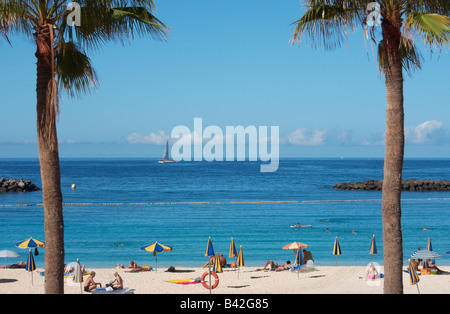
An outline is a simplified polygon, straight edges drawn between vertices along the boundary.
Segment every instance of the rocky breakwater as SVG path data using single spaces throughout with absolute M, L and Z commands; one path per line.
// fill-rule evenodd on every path
M 425 192 L 432 191 L 450 191 L 450 181 L 444 180 L 423 180 L 411 179 L 407 180 L 402 180 L 402 191 L 421 191 Z M 383 181 L 369 180 L 359 182 L 339 183 L 333 186 L 334 189 L 343 190 L 366 190 L 381 191 L 382 189 Z
M 25 180 L 21 179 L 12 179 L 0 178 L 0 193 L 13 192 L 26 192 L 37 191 L 41 189 L 35 185 L 30 181 Z

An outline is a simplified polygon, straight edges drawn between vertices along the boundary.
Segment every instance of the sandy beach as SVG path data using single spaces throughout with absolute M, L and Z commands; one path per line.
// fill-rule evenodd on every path
M 261 271 L 254 267 L 242 267 L 238 274 L 234 269 L 224 268 L 223 273 L 219 273 L 219 284 L 212 294 L 383 294 L 383 279 L 365 280 L 367 268 L 363 266 L 317 266 L 315 270 L 298 274 L 288 271 L 275 272 Z M 175 266 L 176 272 L 167 272 L 167 269 L 159 269 L 155 271 L 135 273 L 128 273 L 121 269 L 86 269 L 96 272 L 95 281 L 101 283 L 103 287 L 114 278 L 113 273 L 117 270 L 124 280 L 124 287 L 130 288 L 134 294 L 209 294 L 209 290 L 205 289 L 201 283 L 189 284 L 177 284 L 168 280 L 193 279 L 201 276 L 206 270 L 202 268 L 185 268 Z M 33 286 L 31 282 L 31 274 L 22 269 L 0 269 L 0 294 L 44 294 L 44 277 L 35 272 L 33 274 Z M 450 294 L 450 273 L 439 275 L 420 275 L 419 289 L 421 294 Z M 74 284 L 71 279 L 65 278 L 65 294 L 92 294 L 81 290 L 79 284 Z M 418 294 L 416 286 L 410 285 L 408 274 L 404 272 L 404 294 Z M 441 266 L 442 271 L 450 272 L 449 266 Z

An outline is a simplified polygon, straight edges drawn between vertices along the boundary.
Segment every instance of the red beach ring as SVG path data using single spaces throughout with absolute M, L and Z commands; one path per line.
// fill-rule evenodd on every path
M 211 275 L 215 278 L 215 282 L 213 286 L 211 288 L 214 289 L 218 286 L 219 282 L 219 278 L 217 274 L 213 271 L 211 271 Z M 203 286 L 207 289 L 210 289 L 210 287 L 205 281 L 204 279 L 208 274 L 208 272 L 206 272 L 202 274 L 201 278 L 201 282 Z

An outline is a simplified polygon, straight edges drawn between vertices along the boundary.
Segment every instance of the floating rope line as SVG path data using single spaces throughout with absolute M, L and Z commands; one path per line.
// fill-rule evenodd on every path
M 222 204 L 295 204 L 300 203 L 299 201 L 229 201 L 228 203 L 224 202 L 156 202 L 154 203 L 142 202 L 122 203 L 124 202 L 110 203 L 63 203 L 63 206 L 113 206 L 138 205 L 142 206 L 155 205 L 199 205 Z M 352 202 L 381 202 L 381 199 L 370 199 L 366 200 L 361 199 L 357 200 L 318 200 L 300 201 L 303 203 L 329 203 Z M 420 198 L 418 199 L 401 199 L 401 201 L 449 201 L 450 198 Z M 41 206 L 45 206 L 39 202 L 38 204 L 0 204 L 0 207 L 20 207 Z

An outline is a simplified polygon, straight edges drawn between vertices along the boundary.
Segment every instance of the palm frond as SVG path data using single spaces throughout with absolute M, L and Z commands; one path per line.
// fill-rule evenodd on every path
M 361 15 L 362 10 L 357 7 L 353 2 L 349 2 L 344 6 L 342 1 L 338 1 L 333 4 L 328 4 L 323 1 L 310 1 L 310 6 L 301 18 L 293 23 L 296 27 L 293 36 L 292 43 L 301 41 L 303 34 L 308 35 L 311 39 L 314 47 L 321 40 L 326 49 L 332 49 L 340 46 L 345 41 L 350 30 L 353 31 L 355 26 L 355 22 L 360 22 Z
M 427 44 L 431 47 L 435 47 L 442 48 L 443 45 L 449 45 L 450 39 L 450 19 L 449 17 L 433 13 L 427 13 L 413 12 L 407 15 L 406 22 L 404 26 L 404 33 L 409 34 L 413 33 L 414 31 L 422 38 L 423 42 Z
M 77 96 L 79 97 L 97 88 L 98 84 L 97 76 L 91 64 L 90 60 L 79 48 L 74 42 L 59 42 L 55 48 L 55 60 L 56 58 L 55 69 L 60 89 L 66 92 L 69 96 L 73 97 Z
M 83 49 L 98 49 L 105 43 L 109 41 L 118 41 L 122 42 L 137 35 L 139 36 L 148 35 L 155 39 L 163 39 L 167 38 L 169 28 L 152 14 L 153 6 L 153 1 L 131 1 L 131 6 L 125 2 L 104 0 L 100 2 L 98 1 L 87 0 L 80 2 L 81 8 L 81 25 L 76 27 L 68 27 L 66 19 L 64 17 L 61 22 L 61 29 L 65 37 L 73 41 L 77 41 Z
M 423 59 L 419 51 L 412 40 L 408 38 L 402 37 L 400 50 L 401 56 L 402 65 L 403 69 L 407 72 L 409 76 L 412 76 L 413 72 L 420 69 Z M 387 65 L 385 61 L 385 52 L 384 41 L 380 40 L 378 44 L 378 64 L 380 73 L 386 73 L 386 69 Z

